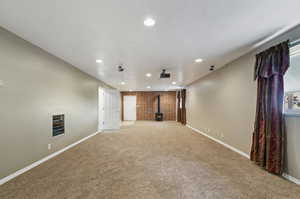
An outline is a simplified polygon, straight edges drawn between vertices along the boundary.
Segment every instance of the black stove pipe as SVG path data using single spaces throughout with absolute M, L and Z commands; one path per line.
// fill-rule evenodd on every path
M 163 113 L 160 112 L 160 95 L 158 95 L 157 98 L 157 112 L 155 114 L 155 120 L 158 121 L 163 121 Z
M 160 113 L 160 95 L 158 95 L 157 98 L 157 113 Z

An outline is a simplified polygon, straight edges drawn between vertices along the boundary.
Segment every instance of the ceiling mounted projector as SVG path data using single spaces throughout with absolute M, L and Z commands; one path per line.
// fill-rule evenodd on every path
M 161 75 L 160 73 L 160 78 L 170 78 L 170 73 L 166 73 L 166 71 L 167 70 L 163 69 Z
M 118 67 L 118 71 L 121 72 L 123 72 L 125 70 L 122 65 L 119 65 Z

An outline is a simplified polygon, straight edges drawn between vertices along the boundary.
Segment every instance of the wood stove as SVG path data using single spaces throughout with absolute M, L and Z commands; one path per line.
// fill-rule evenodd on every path
M 155 114 L 155 120 L 158 121 L 163 121 L 163 113 L 160 112 L 160 95 L 158 95 L 157 98 L 157 112 Z

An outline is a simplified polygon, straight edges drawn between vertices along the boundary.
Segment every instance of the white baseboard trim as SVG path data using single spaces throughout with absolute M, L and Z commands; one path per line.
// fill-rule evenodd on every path
M 245 157 L 249 159 L 250 159 L 250 156 L 247 154 L 234 147 L 231 146 L 205 133 L 187 124 L 186 126 L 191 129 L 198 133 L 199 133 L 204 136 L 205 136 L 214 141 L 230 149 L 235 152 L 236 152 Z M 286 173 L 284 173 L 283 172 L 282 177 L 296 184 L 300 185 L 300 180 Z
M 39 165 L 56 156 L 71 148 L 88 139 L 96 135 L 102 131 L 100 131 L 95 133 L 94 133 L 86 137 L 85 137 L 78 141 L 69 145 L 66 147 L 47 156 L 27 166 L 26 167 L 19 170 L 1 179 L 0 180 L 0 185 L 1 185 L 24 173 Z
M 283 172 L 282 177 L 290 181 L 296 183 L 294 184 L 300 185 L 300 180 L 294 177 L 289 175 L 290 174 L 284 173 Z
M 186 126 L 191 129 L 198 133 L 199 133 L 204 136 L 208 137 L 210 139 L 224 146 L 237 153 L 238 153 L 243 156 L 249 159 L 250 159 L 250 156 L 244 152 L 223 142 L 203 132 L 187 124 Z

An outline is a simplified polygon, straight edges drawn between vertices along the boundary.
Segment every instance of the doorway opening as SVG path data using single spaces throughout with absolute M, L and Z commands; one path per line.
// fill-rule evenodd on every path
M 124 121 L 136 121 L 136 109 L 137 99 L 135 95 L 125 95 L 123 99 L 123 105 L 124 109 L 123 107 L 124 113 Z

